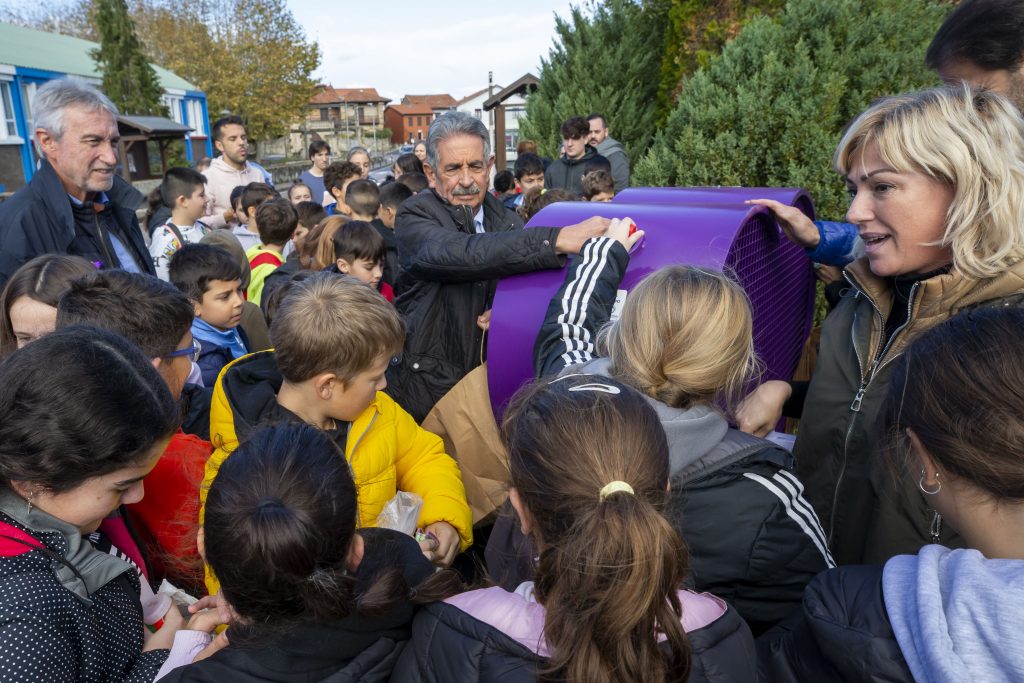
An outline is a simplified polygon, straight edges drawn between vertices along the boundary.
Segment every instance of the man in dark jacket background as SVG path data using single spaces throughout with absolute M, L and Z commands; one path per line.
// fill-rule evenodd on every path
M 588 144 L 596 149 L 596 153 L 609 160 L 615 191 L 617 192 L 629 186 L 630 174 L 630 167 L 629 160 L 621 143 L 610 136 L 610 132 L 605 117 L 598 113 L 591 113 L 588 117 L 589 131 Z
M 144 196 L 116 174 L 118 133 L 116 108 L 106 96 L 91 86 L 70 78 L 61 78 L 41 86 L 32 101 L 35 142 L 42 157 L 39 167 L 29 184 L 0 206 L 0 285 L 4 284 L 18 267 L 35 256 L 48 253 L 80 255 L 102 268 L 115 268 L 156 275 L 134 212 Z
M 609 219 L 594 217 L 565 228 L 538 228 L 524 231 L 521 219 L 487 191 L 492 163 L 488 131 L 479 120 L 467 113 L 449 112 L 435 120 L 428 131 L 425 170 L 433 188 L 403 202 L 397 215 L 395 229 L 402 272 L 396 306 L 408 329 L 403 354 L 390 366 L 387 392 L 420 422 L 441 397 L 484 359 L 484 330 L 478 320 L 491 306 L 499 277 L 563 266 L 562 255 L 578 253 L 586 239 L 605 233 Z
M 582 195 L 582 178 L 589 169 L 589 163 L 600 156 L 594 148 L 586 143 L 590 134 L 590 125 L 581 115 L 566 120 L 561 127 L 561 133 L 563 140 L 563 155 L 549 165 L 545 172 L 545 189 L 564 189 L 576 195 Z

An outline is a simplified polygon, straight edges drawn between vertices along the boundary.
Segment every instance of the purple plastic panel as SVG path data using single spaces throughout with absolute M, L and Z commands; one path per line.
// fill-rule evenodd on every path
M 709 188 L 711 193 L 669 196 L 675 188 L 637 188 L 621 192 L 612 203 L 565 202 L 548 205 L 529 222 L 527 229 L 538 226 L 559 227 L 574 224 L 594 215 L 632 218 L 647 235 L 634 249 L 620 289 L 630 291 L 643 277 L 663 266 L 679 263 L 733 271 L 747 292 L 752 304 L 755 346 L 766 367 L 766 379 L 791 377 L 810 328 L 814 301 L 814 274 L 805 253 L 783 236 L 767 210 L 743 204 L 744 199 L 764 196 L 798 206 L 813 217 L 813 206 L 808 195 L 802 190 Z M 565 269 L 534 272 L 503 279 L 496 292 L 488 341 L 488 377 L 492 404 L 498 417 L 511 394 L 533 376 L 532 357 L 534 343 L 548 305 L 564 280 Z M 628 192 L 639 201 L 633 204 L 618 200 Z
M 765 198 L 796 206 L 813 219 L 816 217 L 812 199 L 805 191 L 793 188 L 773 188 L 759 187 L 751 188 L 714 186 L 716 187 L 658 188 L 628 188 L 616 193 L 613 203 L 643 204 L 741 204 L 748 199 L 757 198 Z

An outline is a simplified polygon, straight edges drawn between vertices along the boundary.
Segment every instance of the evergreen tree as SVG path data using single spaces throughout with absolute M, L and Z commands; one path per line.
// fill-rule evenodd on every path
M 847 205 L 845 184 L 832 168 L 832 157 L 843 128 L 876 97 L 936 85 L 938 77 L 924 65 L 924 52 L 950 6 L 925 0 L 792 0 L 777 18 L 757 18 L 688 81 L 664 129 L 648 153 L 634 166 L 634 185 L 681 185 L 803 186 L 813 194 L 820 217 L 842 219 Z
M 130 17 L 125 0 L 94 0 L 94 19 L 100 40 L 100 47 L 91 53 L 103 75 L 102 89 L 122 113 L 129 114 L 167 116 L 167 111 L 161 100 L 163 89 L 154 70 L 143 52 L 142 46 L 135 33 L 134 23 Z
M 569 21 L 556 17 L 556 42 L 547 59 L 542 59 L 539 89 L 527 99 L 525 119 L 520 122 L 521 136 L 535 140 L 542 154 L 555 156 L 561 143 L 560 126 L 569 117 L 597 112 L 606 115 L 613 137 L 623 143 L 631 159 L 639 156 L 649 145 L 656 129 L 657 97 L 667 2 L 637 2 L 633 0 L 608 0 L 605 4 L 573 8 Z

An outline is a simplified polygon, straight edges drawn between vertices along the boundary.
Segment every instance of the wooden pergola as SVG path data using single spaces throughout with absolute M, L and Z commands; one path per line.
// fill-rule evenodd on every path
M 506 169 L 507 159 L 505 144 L 505 107 L 504 102 L 514 96 L 523 96 L 533 92 L 539 87 L 539 79 L 531 74 L 527 73 L 510 85 L 489 98 L 482 104 L 485 111 L 495 110 L 494 122 L 495 138 L 494 146 L 495 160 L 495 169 Z
M 149 178 L 149 150 L 145 150 L 142 157 L 145 161 L 141 169 L 137 167 L 134 178 L 130 168 L 129 156 L 135 144 L 141 142 L 144 147 L 149 140 L 157 142 L 161 164 L 161 176 L 167 169 L 167 148 L 175 141 L 185 139 L 192 129 L 187 126 L 166 118 L 151 116 L 131 116 L 123 115 L 117 117 L 120 139 L 118 145 L 119 158 L 122 166 L 121 175 L 127 181 Z

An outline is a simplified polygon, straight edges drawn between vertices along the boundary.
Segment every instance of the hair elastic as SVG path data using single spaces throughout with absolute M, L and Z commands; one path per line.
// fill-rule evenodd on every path
M 600 490 L 599 497 L 599 501 L 603 502 L 609 496 L 618 492 L 625 492 L 631 495 L 634 495 L 634 489 L 628 483 L 617 480 L 607 484 Z

